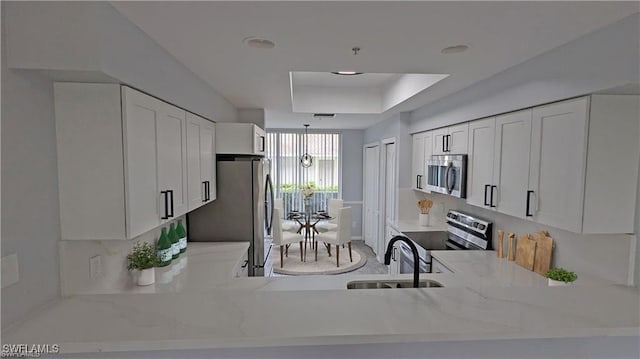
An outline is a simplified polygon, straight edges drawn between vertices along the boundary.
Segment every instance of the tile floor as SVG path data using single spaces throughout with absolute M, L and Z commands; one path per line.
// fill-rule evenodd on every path
M 338 275 L 367 274 L 388 274 L 388 267 L 379 262 L 378 262 L 372 249 L 361 240 L 352 241 L 352 248 L 358 250 L 359 252 L 367 257 L 367 261 L 364 266 L 356 270 L 347 273 L 337 274 Z M 274 277 L 279 276 L 288 276 L 281 274 L 273 273 L 272 266 L 273 253 L 277 254 L 277 250 L 272 249 L 271 253 L 268 258 L 265 264 L 265 276 L 270 276 Z

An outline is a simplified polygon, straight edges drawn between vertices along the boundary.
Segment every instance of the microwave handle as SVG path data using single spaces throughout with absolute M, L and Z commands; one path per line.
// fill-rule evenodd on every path
M 454 185 L 450 185 L 449 183 L 450 177 L 450 173 L 452 169 L 452 163 L 449 163 L 449 164 L 447 167 L 445 174 L 445 187 L 448 193 L 451 194 L 453 191 L 454 186 L 455 188 L 455 183 Z

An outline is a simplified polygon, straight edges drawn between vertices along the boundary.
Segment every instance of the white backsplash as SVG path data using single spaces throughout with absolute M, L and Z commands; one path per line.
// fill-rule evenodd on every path
M 444 221 L 447 210 L 454 209 L 493 222 L 493 245 L 496 246 L 496 231 L 500 229 L 518 234 L 531 233 L 546 229 L 554 239 L 556 245 L 553 256 L 553 266 L 563 267 L 575 271 L 578 275 L 584 273 L 597 278 L 628 285 L 630 265 L 633 265 L 630 253 L 632 249 L 632 236 L 625 234 L 584 235 L 574 233 L 506 215 L 490 210 L 466 204 L 466 200 L 436 193 L 427 194 L 405 188 L 398 191 L 398 215 L 400 220 L 417 220 L 418 216 L 417 201 L 426 198 L 434 200 L 434 206 L 431 211 L 432 219 Z
M 170 222 L 162 226 L 130 240 L 113 240 L 107 241 L 87 240 L 59 241 L 60 263 L 61 295 L 86 294 L 111 289 L 116 290 L 132 279 L 133 274 L 127 270 L 126 257 L 136 243 L 145 241 L 151 243 L 156 243 L 163 227 L 169 228 Z M 97 255 L 101 256 L 101 275 L 95 278 L 91 278 L 90 259 Z M 176 218 L 175 224 L 179 218 L 186 225 L 184 216 Z

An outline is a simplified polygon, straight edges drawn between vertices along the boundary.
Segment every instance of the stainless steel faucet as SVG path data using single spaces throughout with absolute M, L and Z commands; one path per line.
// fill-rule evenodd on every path
M 390 241 L 387 247 L 385 254 L 384 264 L 389 265 L 391 261 L 391 255 L 394 243 L 400 240 L 406 243 L 410 248 L 413 254 L 414 259 L 413 288 L 419 288 L 419 257 L 417 249 L 413 242 L 407 238 L 402 236 L 394 236 Z

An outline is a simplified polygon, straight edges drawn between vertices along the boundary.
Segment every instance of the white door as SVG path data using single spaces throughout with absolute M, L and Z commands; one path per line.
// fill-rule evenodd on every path
M 202 124 L 199 118 L 191 114 L 187 114 L 186 131 L 187 161 L 187 189 L 189 206 L 189 211 L 193 210 L 203 205 L 205 197 L 205 186 L 201 179 L 202 175 L 201 160 L 201 138 Z
M 453 154 L 467 154 L 469 124 L 467 123 L 448 127 L 448 138 L 446 142 L 447 152 Z
M 446 139 L 448 135 L 448 128 L 442 128 L 433 131 L 433 138 L 432 155 L 443 155 L 447 153 L 446 143 Z
M 125 154 L 125 178 L 127 226 L 127 238 L 133 238 L 156 227 L 160 224 L 160 209 L 158 202 L 159 190 L 157 180 L 157 154 L 156 127 L 162 111 L 162 103 L 151 97 L 126 87 L 122 87 Z
M 426 186 L 426 181 L 424 177 L 425 147 L 425 134 L 423 133 L 413 134 L 412 139 L 413 143 L 412 150 L 412 189 L 420 191 L 424 190 Z
M 396 220 L 396 163 L 396 146 L 394 142 L 390 143 L 384 143 L 383 166 L 384 171 L 383 206 L 384 211 L 383 216 L 382 229 L 382 233 L 388 233 L 389 229 L 389 223 L 394 223 Z M 387 244 L 385 240 L 380 249 L 380 253 L 385 253 L 388 242 Z
M 533 217 L 536 222 L 579 233 L 582 229 L 582 214 L 584 194 L 584 184 L 586 149 L 586 142 L 588 126 L 587 116 L 589 103 L 587 97 L 574 100 L 533 108 L 529 186 L 530 194 L 528 212 L 527 216 Z
M 185 142 L 186 138 L 185 129 L 186 115 L 185 111 L 164 103 L 162 115 L 158 120 L 157 129 L 158 173 L 158 182 L 160 191 L 166 191 L 158 197 L 160 204 L 162 217 L 166 217 L 170 220 L 187 212 L 188 204 L 186 190 L 186 165 Z M 167 210 L 165 208 L 165 197 L 168 198 Z
M 206 182 L 206 203 L 215 200 L 217 196 L 216 177 L 216 164 L 215 141 L 215 124 L 209 121 L 202 119 L 203 125 L 201 128 L 200 137 L 201 169 L 202 175 L 201 179 L 204 185 Z
M 491 208 L 490 196 L 493 177 L 493 172 L 495 133 L 495 117 L 486 119 L 474 121 L 469 124 L 468 137 L 469 137 L 468 146 L 467 179 L 467 203 L 473 205 L 487 208 Z
M 364 153 L 365 158 L 364 161 L 365 166 L 364 173 L 364 236 L 365 244 L 372 248 L 375 253 L 379 253 L 378 245 L 379 239 L 379 187 L 379 177 L 380 149 L 378 144 L 371 146 L 365 146 Z
M 531 139 L 531 122 L 532 110 L 525 110 L 496 117 L 496 138 L 494 154 L 494 176 L 493 182 L 495 190 L 492 201 L 496 205 L 499 212 L 522 218 L 526 218 L 526 200 L 528 188 L 530 143 Z

